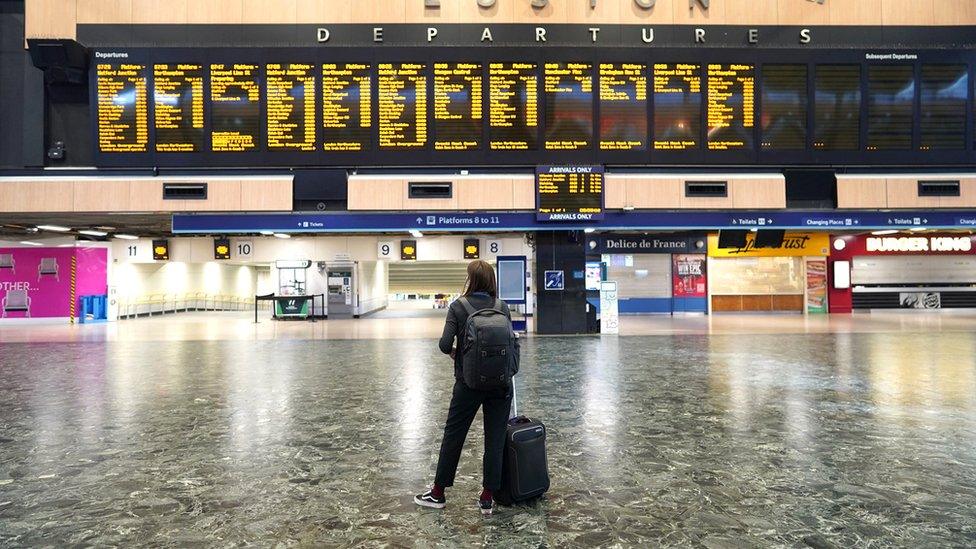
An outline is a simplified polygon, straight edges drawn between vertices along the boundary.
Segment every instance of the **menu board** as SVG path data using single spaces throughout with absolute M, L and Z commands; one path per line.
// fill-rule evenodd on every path
M 802 64 L 767 64 L 762 67 L 761 150 L 802 150 L 806 148 L 807 123 L 807 66 Z
M 285 150 L 316 151 L 316 90 L 315 65 L 298 63 L 285 64 L 271 63 L 266 65 L 266 100 L 267 146 L 270 151 Z
M 674 64 L 659 63 L 653 66 L 653 92 L 654 124 L 653 145 L 655 150 L 692 150 L 698 148 L 701 131 L 701 65 L 684 63 Z
M 861 81 L 861 66 L 848 65 L 819 65 L 815 66 L 814 89 L 814 128 L 813 149 L 818 150 L 858 150 L 860 141 Z
M 537 65 L 533 63 L 489 63 L 489 145 L 492 150 L 530 150 L 537 148 L 538 128 L 538 84 Z
M 538 166 L 536 173 L 537 219 L 548 221 L 583 221 L 601 219 L 603 214 L 603 184 L 604 170 L 603 166 Z
M 260 139 L 260 85 L 258 76 L 259 66 L 255 64 L 238 63 L 236 64 L 214 64 L 210 65 L 211 91 L 211 147 L 214 152 L 243 152 L 258 149 Z
M 155 145 L 156 152 L 200 152 L 205 148 L 204 93 L 205 70 L 201 64 L 155 64 L 153 70 L 153 93 Z
M 968 71 L 966 65 L 935 65 L 923 64 L 921 67 L 920 150 L 965 150 L 966 114 L 966 106 L 969 87 Z
M 100 152 L 113 153 L 132 153 L 147 152 L 149 140 L 148 105 L 147 91 L 148 83 L 147 66 L 143 64 L 121 63 L 100 63 L 95 66 L 97 102 L 98 148 Z
M 911 150 L 914 119 L 913 115 L 915 88 L 914 67 L 910 65 L 873 65 L 868 67 L 868 105 L 867 150 Z
M 425 148 L 428 140 L 427 121 L 427 79 L 424 65 L 417 63 L 379 63 L 378 68 L 378 110 L 379 148 L 389 150 L 415 150 Z
M 483 84 L 482 65 L 478 63 L 434 63 L 434 104 L 433 121 L 435 137 L 434 150 L 453 151 L 475 150 L 481 147 L 483 128 L 483 109 L 482 94 Z
M 325 151 L 365 151 L 371 149 L 372 137 L 372 107 L 370 65 L 363 63 L 331 63 L 322 65 L 322 87 L 323 145 Z
M 599 68 L 599 105 L 600 111 L 599 144 L 600 150 L 647 150 L 647 66 L 643 64 L 629 63 L 600 63 Z
M 755 87 L 754 64 L 709 64 L 707 68 L 707 150 L 747 150 L 753 148 L 753 132 L 755 116 Z
M 544 75 L 545 109 L 545 149 L 550 150 L 579 150 L 591 148 L 593 136 L 592 64 L 584 63 L 546 63 Z

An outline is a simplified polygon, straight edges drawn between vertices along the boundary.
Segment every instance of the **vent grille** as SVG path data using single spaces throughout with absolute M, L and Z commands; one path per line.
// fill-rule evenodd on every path
M 163 200 L 206 200 L 208 185 L 207 183 L 163 183 Z
M 685 197 L 721 197 L 723 198 L 728 196 L 728 185 L 726 181 L 685 181 Z
M 452 198 L 453 186 L 451 182 L 409 182 L 409 198 L 414 199 L 448 199 Z
M 938 181 L 918 181 L 918 197 L 960 197 L 960 182 L 957 180 L 940 180 Z

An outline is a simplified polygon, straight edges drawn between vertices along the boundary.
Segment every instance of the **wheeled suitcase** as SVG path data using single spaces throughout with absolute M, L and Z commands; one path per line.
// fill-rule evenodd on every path
M 514 379 L 513 381 L 513 402 L 514 416 L 508 421 L 502 471 L 502 485 L 500 490 L 494 494 L 495 501 L 502 505 L 509 505 L 539 497 L 550 488 L 546 448 L 546 429 L 544 423 L 517 414 L 517 399 L 514 393 Z

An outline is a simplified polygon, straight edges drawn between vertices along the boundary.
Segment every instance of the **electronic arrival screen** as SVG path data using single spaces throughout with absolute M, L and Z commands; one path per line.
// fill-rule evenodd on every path
M 755 119 L 755 87 L 754 64 L 708 64 L 707 69 L 707 149 L 712 150 L 747 150 L 753 148 L 753 131 Z
M 920 137 L 920 150 L 958 150 L 965 149 L 966 104 L 969 86 L 968 70 L 965 65 L 922 64 L 921 68 Z
M 913 112 L 915 89 L 914 67 L 910 65 L 873 65 L 868 67 L 868 103 L 867 150 L 911 150 L 914 119 Z
M 532 150 L 537 148 L 539 119 L 538 102 L 538 84 L 537 65 L 533 63 L 490 63 L 489 68 L 489 141 L 491 150 Z
M 290 63 L 268 63 L 266 67 L 266 121 L 268 150 L 274 151 L 289 150 L 316 151 L 316 67 L 312 64 Z
M 841 150 L 858 150 L 860 141 L 861 82 L 861 66 L 845 64 L 843 65 L 819 65 L 815 66 L 814 89 L 814 128 L 813 149 L 818 150 L 836 151 Z
M 626 151 L 647 149 L 647 66 L 643 64 L 619 63 L 600 63 L 599 68 L 599 102 L 600 112 L 599 145 L 600 150 L 621 150 Z
M 807 122 L 807 66 L 799 64 L 766 64 L 762 68 L 761 146 L 762 150 L 801 150 L 806 148 Z
M 536 167 L 537 219 L 548 221 L 582 221 L 600 219 L 603 215 L 603 184 L 604 170 L 603 166 L 555 166 L 550 165 Z
M 148 151 L 149 138 L 148 105 L 148 70 L 145 64 L 119 63 L 98 63 L 95 68 L 97 100 L 98 151 L 108 153 L 136 153 Z
M 204 111 L 204 86 L 205 74 L 204 67 L 199 64 L 155 64 L 153 68 L 153 96 L 155 139 L 155 148 L 157 152 L 201 152 L 206 146 Z
M 580 150 L 590 148 L 593 138 L 593 126 L 592 65 L 587 63 L 546 63 L 544 77 L 545 105 L 545 149 L 550 150 Z
M 378 108 L 379 148 L 389 150 L 417 150 L 425 148 L 428 140 L 427 117 L 427 80 L 424 64 L 414 63 L 379 63 L 378 68 Z
M 363 63 L 331 63 L 322 65 L 322 83 L 323 146 L 325 151 L 365 151 L 371 149 L 372 139 L 372 106 L 370 65 Z
M 465 151 L 479 149 L 482 143 L 483 123 L 483 82 L 482 65 L 478 63 L 434 63 L 434 100 L 433 123 L 435 135 L 434 149 L 440 151 Z
M 260 68 L 258 64 L 238 63 L 236 64 L 214 64 L 210 65 L 211 91 L 211 120 L 212 130 L 211 135 L 212 151 L 217 152 L 244 152 L 259 149 L 261 92 L 258 73 Z
M 674 64 L 661 63 L 653 65 L 654 149 L 671 151 L 692 150 L 699 148 L 701 128 L 701 65 L 684 63 Z

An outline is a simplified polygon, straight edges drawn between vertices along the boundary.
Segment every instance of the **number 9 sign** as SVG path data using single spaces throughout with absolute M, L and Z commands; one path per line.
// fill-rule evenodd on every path
M 378 241 L 377 255 L 378 259 L 388 259 L 392 257 L 394 248 L 393 243 L 389 241 Z

